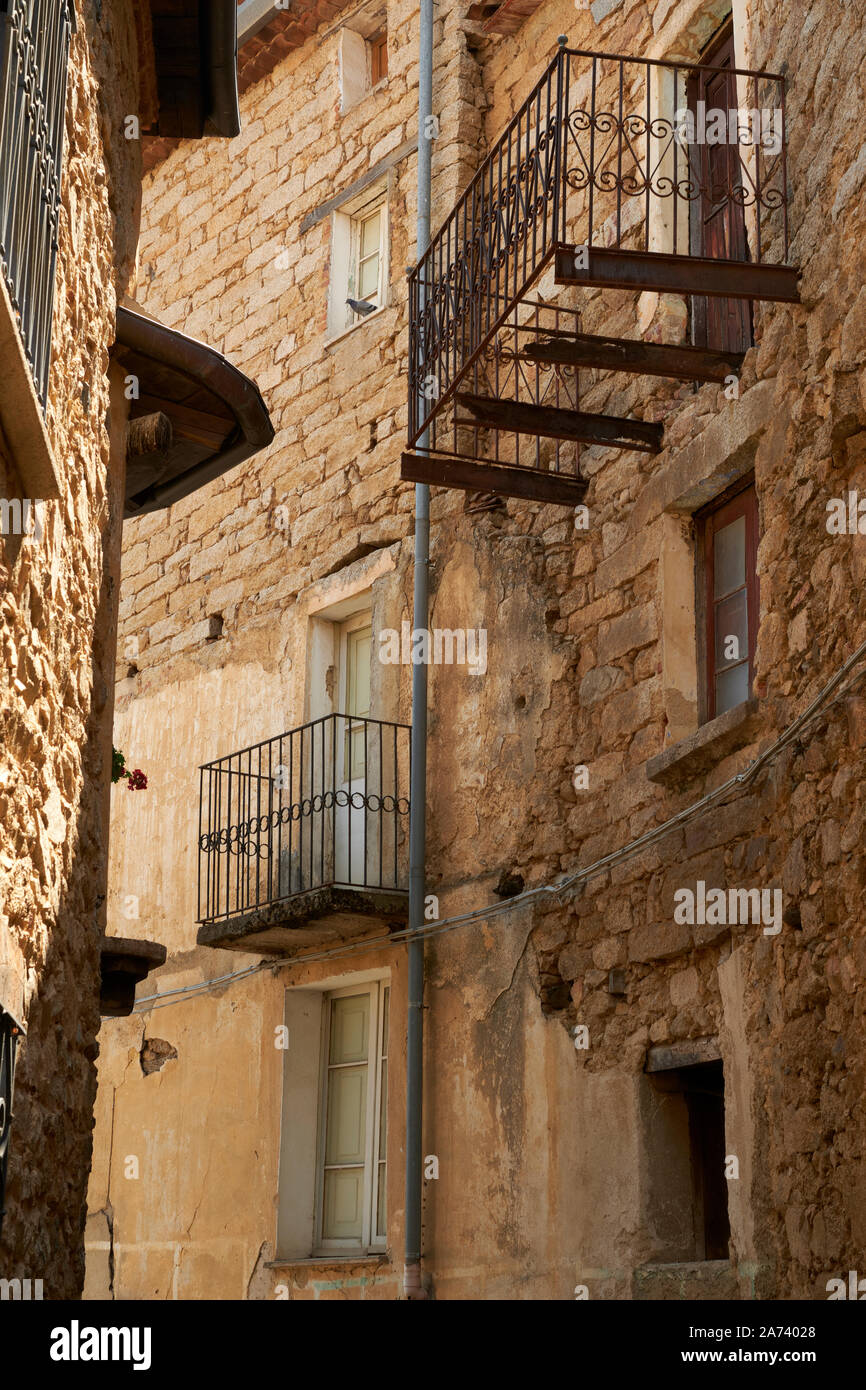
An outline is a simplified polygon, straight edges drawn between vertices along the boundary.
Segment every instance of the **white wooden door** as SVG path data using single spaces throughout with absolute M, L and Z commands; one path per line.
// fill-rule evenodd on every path
M 363 613 L 342 624 L 340 643 L 340 713 L 346 717 L 339 721 L 337 755 L 337 785 L 347 798 L 354 798 L 358 804 L 339 808 L 336 821 L 335 876 L 337 882 L 360 884 L 364 883 L 366 811 L 360 800 L 367 792 L 369 746 L 367 720 L 370 714 L 372 633 L 370 613 Z

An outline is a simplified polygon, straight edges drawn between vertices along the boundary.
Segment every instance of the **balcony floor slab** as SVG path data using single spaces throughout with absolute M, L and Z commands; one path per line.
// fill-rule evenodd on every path
M 291 955 L 301 948 L 334 945 L 367 934 L 372 928 L 383 925 L 394 930 L 404 927 L 408 920 L 408 893 L 398 890 L 354 888 L 330 885 L 310 890 L 239 915 L 200 924 L 197 939 L 199 945 L 243 952 L 282 956 Z
M 584 251 L 583 246 L 563 246 L 557 248 L 555 255 L 555 284 L 560 285 L 582 285 L 590 287 L 628 289 L 783 302 L 799 302 L 798 268 L 788 266 L 612 248 L 589 247 L 587 268 L 579 268 L 575 255 Z

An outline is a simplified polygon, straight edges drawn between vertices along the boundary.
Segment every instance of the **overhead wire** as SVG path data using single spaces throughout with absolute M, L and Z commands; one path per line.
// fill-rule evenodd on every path
M 597 877 L 633 857 L 712 807 L 721 805 L 755 780 L 786 747 L 799 740 L 804 731 L 866 675 L 866 667 L 847 680 L 848 675 L 866 655 L 865 640 L 855 650 L 805 708 L 766 749 L 715 789 L 673 816 L 617 849 L 553 883 L 536 886 L 507 899 L 431 923 L 418 929 L 416 933 L 425 939 L 441 935 L 478 921 L 488 921 L 540 900 L 555 898 Z M 272 972 L 402 944 L 410 939 L 410 929 L 386 933 L 284 960 L 266 959 L 242 970 L 138 999 L 133 1013 L 137 1014 L 172 1005 L 266 971 Z

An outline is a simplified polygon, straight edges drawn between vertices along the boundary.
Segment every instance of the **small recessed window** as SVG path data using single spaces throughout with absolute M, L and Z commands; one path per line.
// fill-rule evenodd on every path
M 384 31 L 369 40 L 371 76 L 371 85 L 374 86 L 386 76 L 388 71 L 387 35 Z
M 388 232 L 387 184 L 380 181 L 376 187 L 333 214 L 331 268 L 328 321 L 328 336 L 332 339 L 367 318 L 385 305 L 387 288 Z
M 351 20 L 351 27 L 345 27 L 340 31 L 339 56 L 341 112 L 345 113 L 357 105 L 371 90 L 388 76 L 388 48 L 385 5 L 380 5 L 374 10 L 365 8 Z
M 704 620 L 703 663 L 704 673 L 705 717 L 710 720 L 750 698 L 755 671 L 754 661 L 759 612 L 759 591 L 757 571 L 758 511 L 755 486 L 751 484 L 697 515 L 699 550 L 699 598 L 702 602 Z

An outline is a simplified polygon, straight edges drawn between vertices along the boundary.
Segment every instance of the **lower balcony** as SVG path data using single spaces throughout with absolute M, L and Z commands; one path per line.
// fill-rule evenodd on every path
M 201 767 L 198 903 L 199 945 L 285 956 L 301 947 L 333 944 L 366 934 L 379 926 L 402 927 L 407 921 L 410 754 L 410 726 L 336 713 Z

